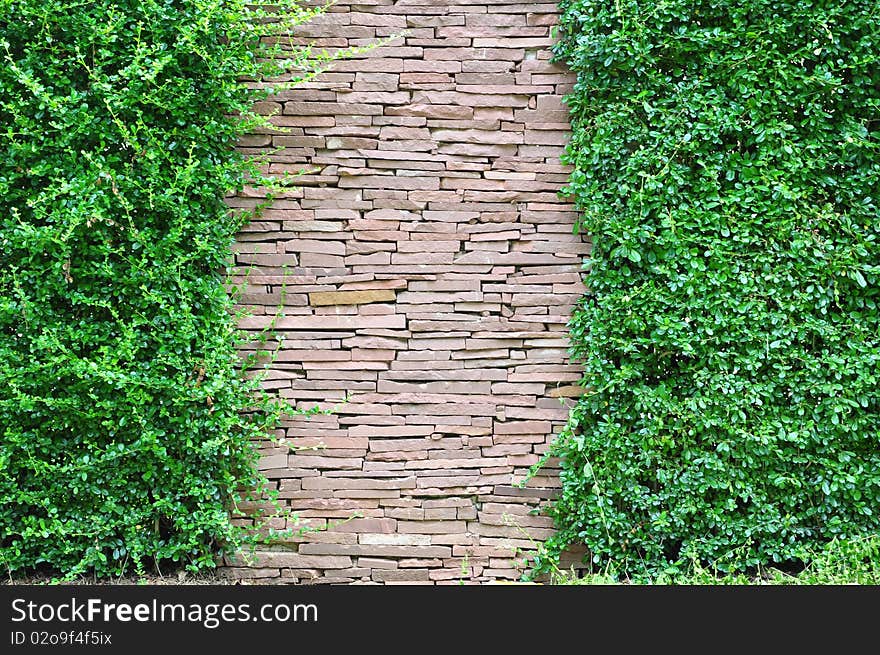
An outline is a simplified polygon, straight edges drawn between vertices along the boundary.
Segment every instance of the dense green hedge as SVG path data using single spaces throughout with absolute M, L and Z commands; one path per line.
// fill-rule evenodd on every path
M 574 134 L 565 158 L 575 167 L 568 187 L 580 212 L 579 228 L 593 237 L 587 293 L 570 323 L 574 354 L 585 364 L 585 391 L 554 451 L 563 458 L 562 493 L 551 509 L 559 530 L 537 562 L 546 569 L 567 544 L 586 544 L 594 563 L 630 576 L 650 575 L 690 559 L 731 571 L 771 562 L 799 564 L 828 541 L 880 530 L 880 291 L 880 16 L 875 0 L 711 0 L 707 1 L 563 0 L 558 54 L 578 75 L 569 99 Z
M 222 545 L 239 545 L 246 536 L 229 518 L 240 488 L 252 497 L 265 491 L 251 439 L 265 435 L 279 409 L 255 394 L 257 386 L 242 376 L 231 300 L 224 287 L 231 242 L 243 218 L 229 215 L 222 198 L 257 173 L 256 164 L 232 152 L 237 139 L 258 121 L 249 110 L 260 93 L 238 80 L 293 71 L 308 75 L 307 51 L 283 51 L 266 37 L 308 17 L 287 1 L 279 2 L 284 20 L 266 20 L 266 12 L 240 0 L 160 0 L 84 3 L 59 0 L 0 0 L 0 567 L 27 572 L 42 564 L 71 575 L 90 569 L 100 574 L 140 571 L 146 562 L 176 561 L 193 567 L 210 566 Z

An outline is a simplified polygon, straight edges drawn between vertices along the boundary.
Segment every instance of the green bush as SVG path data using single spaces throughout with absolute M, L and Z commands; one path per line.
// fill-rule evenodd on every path
M 0 563 L 10 571 L 28 572 L 41 565 L 72 576 L 89 569 L 101 575 L 143 570 L 145 563 L 177 562 L 195 568 L 210 566 L 223 547 L 237 547 L 250 538 L 230 514 L 241 495 L 255 499 L 266 491 L 252 440 L 264 437 L 280 411 L 242 372 L 232 301 L 224 286 L 233 236 L 246 216 L 232 216 L 222 201 L 225 194 L 261 177 L 257 164 L 232 150 L 241 135 L 259 123 L 251 104 L 270 88 L 246 82 L 290 72 L 286 89 L 315 72 L 307 49 L 291 49 L 272 37 L 311 16 L 285 0 L 266 10 L 238 0 L 159 0 L 86 3 L 43 0 L 0 1 Z
M 565 157 L 575 168 L 567 188 L 581 213 L 578 228 L 593 237 L 586 295 L 570 322 L 573 353 L 585 365 L 584 392 L 553 452 L 562 457 L 562 493 L 550 510 L 560 530 L 536 561 L 546 571 L 568 544 L 585 544 L 592 560 L 629 577 L 651 575 L 689 561 L 731 572 L 773 563 L 800 566 L 831 540 L 853 538 L 880 530 L 880 325 L 878 307 L 880 268 L 880 19 L 875 1 L 732 0 L 647 2 L 643 0 L 564 0 L 556 55 L 577 73 L 577 84 L 568 99 L 574 133 Z

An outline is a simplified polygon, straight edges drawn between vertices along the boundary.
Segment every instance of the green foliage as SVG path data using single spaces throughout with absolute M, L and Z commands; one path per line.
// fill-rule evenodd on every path
M 678 585 L 874 585 L 880 584 L 880 538 L 876 535 L 866 535 L 844 540 L 833 539 L 819 550 L 810 552 L 808 565 L 797 571 L 787 571 L 774 567 L 757 566 L 749 573 L 733 573 L 707 568 L 697 561 L 690 561 L 683 566 L 665 571 L 654 577 L 641 577 L 636 580 L 621 578 L 612 570 L 600 572 L 593 571 L 555 570 L 550 575 L 551 583 L 565 585 L 607 585 L 621 582 L 629 584 Z
M 771 563 L 802 563 L 829 541 L 869 534 L 880 529 L 880 326 L 877 302 L 880 277 L 880 15 L 874 0 L 835 2 L 791 0 L 714 0 L 710 2 L 622 0 L 563 0 L 558 54 L 577 74 L 577 84 L 569 97 L 574 135 L 565 157 L 575 167 L 568 186 L 580 212 L 579 228 L 593 236 L 586 295 L 570 322 L 574 355 L 585 365 L 585 391 L 553 453 L 562 456 L 562 493 L 551 509 L 559 530 L 536 562 L 545 571 L 568 544 L 585 544 L 594 563 L 626 576 L 654 575 L 680 562 L 695 561 L 722 571 L 740 571 Z
M 250 538 L 232 516 L 242 489 L 246 498 L 261 498 L 267 483 L 257 470 L 254 440 L 264 437 L 283 409 L 260 392 L 258 382 L 246 378 L 235 347 L 240 337 L 224 282 L 233 238 L 246 215 L 231 216 L 223 196 L 249 182 L 264 183 L 258 165 L 232 150 L 241 135 L 261 123 L 250 108 L 273 87 L 253 80 L 287 79 L 274 88 L 290 88 L 313 75 L 327 59 L 273 37 L 314 15 L 285 0 L 263 9 L 241 0 L 162 0 L 107 2 L 31 0 L 0 0 L 0 562 L 12 572 L 44 565 L 73 576 L 88 570 L 104 575 L 143 570 L 145 563 L 179 562 L 195 569 L 213 565 L 217 552 L 242 545 Z

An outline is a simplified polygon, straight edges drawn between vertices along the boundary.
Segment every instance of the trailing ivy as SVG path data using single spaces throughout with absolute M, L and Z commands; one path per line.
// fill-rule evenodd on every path
M 218 553 L 255 538 L 234 516 L 239 497 L 258 499 L 269 490 L 256 465 L 255 439 L 264 438 L 283 408 L 259 393 L 259 384 L 243 375 L 232 301 L 224 286 L 232 239 L 247 215 L 232 216 L 222 198 L 249 182 L 264 183 L 258 164 L 233 151 L 238 138 L 260 122 L 251 106 L 274 87 L 245 80 L 288 79 L 273 88 L 290 88 L 314 74 L 327 61 L 276 37 L 315 14 L 284 0 L 263 8 L 241 0 L 0 0 L 0 564 L 11 572 L 27 572 L 42 565 L 71 576 L 90 570 L 100 575 L 142 571 L 145 564 L 176 562 L 194 568 L 212 566 Z
M 800 565 L 831 541 L 876 533 L 880 526 L 880 289 L 880 14 L 875 0 L 707 0 L 563 0 L 557 54 L 578 76 L 568 101 L 574 134 L 564 158 L 575 167 L 567 188 L 579 208 L 578 229 L 593 237 L 586 294 L 570 322 L 574 356 L 585 364 L 584 394 L 552 452 L 562 457 L 562 491 L 550 509 L 559 529 L 537 561 L 538 569 L 551 568 L 567 545 L 584 544 L 594 564 L 630 577 L 651 576 L 690 560 L 731 572 L 770 563 Z

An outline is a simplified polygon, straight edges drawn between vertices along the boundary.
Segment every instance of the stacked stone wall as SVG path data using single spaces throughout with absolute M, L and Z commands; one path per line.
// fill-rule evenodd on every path
M 240 303 L 250 312 L 240 324 L 257 333 L 271 326 L 282 341 L 264 384 L 300 407 L 338 407 L 333 414 L 287 420 L 278 434 L 298 449 L 265 446 L 261 465 L 283 500 L 308 524 L 328 528 L 261 552 L 252 564 L 228 568 L 234 575 L 277 582 L 455 583 L 519 578 L 523 556 L 551 532 L 550 520 L 530 512 L 559 486 L 553 462 L 524 489 L 516 486 L 566 420 L 568 400 L 579 393 L 580 370 L 568 362 L 566 325 L 573 303 L 582 295 L 581 264 L 589 245 L 573 232 L 574 210 L 557 194 L 568 174 L 558 159 L 570 133 L 562 96 L 572 88 L 573 76 L 549 61 L 557 5 L 495 1 L 376 0 L 352 4 L 343 0 L 294 35 L 298 41 L 333 50 L 406 33 L 359 57 L 339 62 L 315 81 L 260 105 L 284 131 L 253 134 L 240 145 L 247 153 L 269 153 L 273 173 L 306 171 L 295 191 L 280 198 L 241 234 L 236 247 L 237 281 L 244 284 Z M 249 206 L 260 200 L 251 194 L 233 199 L 232 205 Z

